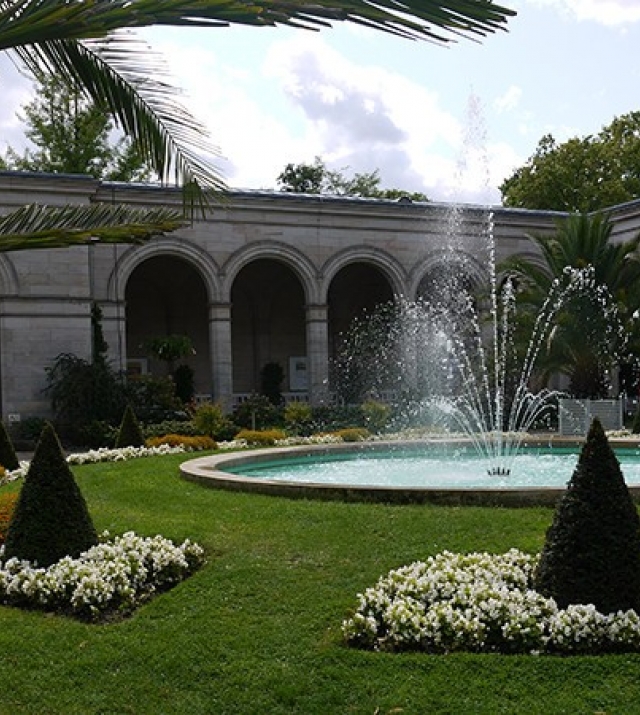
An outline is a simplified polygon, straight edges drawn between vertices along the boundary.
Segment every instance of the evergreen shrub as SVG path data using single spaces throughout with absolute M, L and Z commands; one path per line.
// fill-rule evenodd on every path
M 14 446 L 3 422 L 0 421 L 0 465 L 10 471 L 17 469 L 19 466 L 19 461 L 16 454 Z
M 312 418 L 313 414 L 311 406 L 305 402 L 300 402 L 294 401 L 287 404 L 284 409 L 284 415 L 285 425 L 288 431 L 292 434 L 302 436 L 309 436 L 312 432 Z
M 632 609 L 640 612 L 640 519 L 624 480 L 619 463 L 609 444 L 599 419 L 594 419 L 581 452 L 579 460 L 566 491 L 558 503 L 552 524 L 547 533 L 546 540 L 535 576 L 536 589 L 544 595 L 553 597 L 561 608 L 574 604 L 592 604 L 603 613 Z
M 131 406 L 127 405 L 124 412 L 122 420 L 115 443 L 115 448 L 134 447 L 140 447 L 145 445 L 145 441 L 142 429 L 134 412 Z
M 370 437 L 370 432 L 365 428 L 346 428 L 335 431 L 334 434 L 339 437 L 345 442 L 353 442 L 364 441 Z
M 14 557 L 34 563 L 41 567 L 47 567 L 67 556 L 76 557 L 99 542 L 85 501 L 67 463 L 57 436 L 52 426 L 48 423 L 42 433 L 26 476 L 8 530 L 5 542 L 5 559 Z

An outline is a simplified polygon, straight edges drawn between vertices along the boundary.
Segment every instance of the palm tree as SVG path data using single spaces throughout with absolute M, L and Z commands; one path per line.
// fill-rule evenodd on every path
M 500 270 L 513 277 L 518 287 L 519 315 L 523 316 L 519 326 L 519 334 L 526 335 L 525 326 L 531 327 L 549 296 L 565 295 L 555 315 L 555 323 L 540 359 L 545 380 L 555 372 L 566 374 L 570 381 L 570 392 L 577 398 L 604 397 L 607 390 L 606 370 L 628 353 L 634 314 L 640 304 L 640 233 L 630 241 L 614 243 L 611 236 L 612 226 L 605 215 L 573 214 L 558 224 L 555 234 L 530 236 L 541 254 L 537 260 L 514 256 L 501 263 Z
M 220 192 L 225 186 L 212 161 L 217 153 L 204 127 L 176 100 L 176 90 L 163 80 L 161 59 L 144 43 L 123 31 L 155 25 L 218 28 L 234 24 L 260 27 L 282 25 L 311 29 L 327 27 L 334 21 L 350 21 L 403 37 L 447 43 L 457 36 L 483 36 L 502 28 L 513 11 L 485 0 L 316 0 L 312 2 L 267 0 L 249 3 L 215 0 L 47 0 L 0 0 L 0 49 L 12 53 L 21 65 L 33 73 L 44 71 L 57 74 L 82 88 L 86 95 L 113 116 L 118 126 L 135 142 L 142 156 L 164 182 L 173 182 L 192 189 L 201 200 L 207 192 Z M 130 237 L 139 240 L 179 227 L 183 215 L 173 211 L 150 213 L 117 209 L 114 216 L 100 207 L 75 214 L 73 223 L 69 214 L 60 226 L 60 216 L 41 207 L 32 214 L 26 210 L 0 224 L 0 251 L 3 247 L 3 237 L 10 234 L 15 249 L 17 236 L 58 228 L 55 246 L 85 242 L 87 225 L 91 224 L 89 234 L 105 241 L 123 241 L 123 227 L 133 223 L 139 230 Z

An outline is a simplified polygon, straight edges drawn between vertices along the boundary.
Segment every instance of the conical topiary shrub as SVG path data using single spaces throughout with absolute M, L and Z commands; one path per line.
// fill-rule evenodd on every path
M 97 543 L 97 536 L 84 499 L 63 454 L 58 438 L 52 426 L 48 423 L 42 432 L 22 488 L 5 540 L 5 559 L 15 557 L 37 563 L 41 567 L 47 567 L 68 555 L 74 557 Z
M 144 446 L 145 442 L 141 427 L 133 410 L 129 404 L 125 409 L 115 444 L 116 448 L 122 448 L 131 446 L 136 447 Z
M 14 446 L 6 429 L 4 423 L 0 421 L 0 464 L 7 470 L 11 471 L 16 469 L 19 467 L 19 463 Z
M 594 419 L 567 490 L 558 504 L 552 524 L 548 531 L 535 578 L 537 590 L 547 596 L 553 597 L 562 609 L 572 603 L 594 604 L 600 612 L 607 613 L 632 608 L 640 611 L 640 519 L 624 480 L 619 463 L 608 442 L 599 420 Z

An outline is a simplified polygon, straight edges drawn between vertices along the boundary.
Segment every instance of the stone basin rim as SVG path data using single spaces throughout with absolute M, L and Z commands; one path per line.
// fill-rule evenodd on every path
M 286 482 L 273 479 L 259 479 L 225 472 L 224 467 L 236 466 L 245 462 L 253 463 L 298 456 L 317 456 L 339 452 L 372 453 L 397 448 L 418 450 L 428 446 L 459 444 L 468 446 L 470 439 L 426 439 L 405 441 L 383 441 L 260 448 L 206 456 L 188 460 L 180 465 L 181 478 L 215 489 L 247 492 L 292 498 L 370 502 L 407 503 L 429 503 L 450 505 L 525 506 L 554 506 L 566 489 L 553 487 L 476 488 L 453 488 L 330 484 L 314 482 Z M 581 446 L 585 440 L 578 438 L 560 438 L 550 435 L 532 437 L 522 441 L 522 445 L 551 447 L 555 446 Z M 639 438 L 608 439 L 612 447 L 639 448 Z M 628 487 L 634 501 L 640 501 L 640 485 Z

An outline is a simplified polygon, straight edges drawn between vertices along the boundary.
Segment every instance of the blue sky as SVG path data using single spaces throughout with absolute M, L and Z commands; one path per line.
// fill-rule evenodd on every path
M 477 42 L 463 39 L 447 47 L 404 40 L 343 23 L 317 33 L 281 28 L 229 28 L 204 31 L 152 28 L 142 36 L 165 57 L 176 83 L 185 90 L 184 103 L 209 129 L 222 154 L 221 169 L 230 187 L 275 189 L 277 176 L 287 163 L 310 162 L 319 155 L 332 167 L 348 173 L 379 170 L 384 186 L 425 192 L 433 200 L 500 201 L 499 184 L 531 155 L 543 134 L 552 133 L 558 141 L 596 133 L 615 117 L 640 107 L 640 0 L 502 0 L 519 14 L 509 22 L 508 29 Z M 0 136 L 13 145 L 20 144 L 20 125 L 14 112 L 28 97 L 28 89 L 15 77 L 7 76 L 3 67 L 4 101 L 0 111 Z

